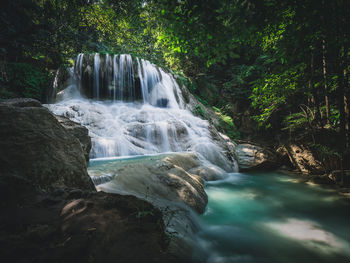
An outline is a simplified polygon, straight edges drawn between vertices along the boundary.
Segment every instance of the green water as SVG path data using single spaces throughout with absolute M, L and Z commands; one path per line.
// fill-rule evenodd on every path
M 198 248 L 195 253 L 195 258 L 203 262 L 306 262 L 310 263 L 329 262 L 350 262 L 350 204 L 349 199 L 343 197 L 332 190 L 297 182 L 291 177 L 276 173 L 266 173 L 248 174 L 236 173 L 221 181 L 207 182 L 206 189 L 209 199 L 205 214 L 201 215 L 202 226 L 197 236 L 197 242 Z

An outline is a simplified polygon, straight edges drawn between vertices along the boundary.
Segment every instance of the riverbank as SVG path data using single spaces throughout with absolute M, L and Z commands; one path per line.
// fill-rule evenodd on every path
M 45 108 L 37 101 L 29 99 L 17 99 L 0 102 L 1 130 L 0 128 L 0 253 L 6 262 L 113 262 L 176 262 L 184 261 L 168 251 L 169 238 L 165 230 L 162 212 L 149 203 L 132 196 L 127 196 L 97 192 L 87 172 L 86 152 L 89 148 L 89 140 L 86 141 L 87 129 L 81 126 L 74 128 L 75 124 L 64 122 L 64 126 Z

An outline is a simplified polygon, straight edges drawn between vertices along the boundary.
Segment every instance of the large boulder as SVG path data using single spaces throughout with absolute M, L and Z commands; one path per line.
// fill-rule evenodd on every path
M 42 188 L 48 188 L 59 185 L 61 186 L 74 187 L 93 190 L 94 186 L 91 181 L 87 173 L 84 153 L 79 140 L 67 131 L 46 108 L 42 107 L 39 101 L 18 99 L 16 100 L 4 101 L 0 102 L 0 176 L 5 175 L 21 176 L 31 182 L 38 185 Z
M 250 171 L 258 169 L 270 169 L 275 168 L 279 166 L 279 162 L 277 154 L 272 151 L 266 147 L 259 146 L 248 142 L 243 143 L 239 144 L 235 147 L 235 153 L 240 171 Z
M 149 203 L 131 196 L 124 196 L 84 190 L 56 187 L 48 191 L 43 191 L 37 187 L 32 186 L 27 180 L 12 176 L 0 176 L 0 254 L 3 262 L 53 263 L 94 262 L 124 262 L 186 262 L 186 259 L 179 258 L 177 254 L 170 253 L 168 247 L 169 242 L 164 230 L 164 225 L 161 212 Z
M 130 194 L 149 201 L 159 206 L 163 207 L 174 204 L 182 206 L 184 204 L 200 213 L 204 212 L 205 207 L 207 203 L 207 196 L 204 190 L 204 181 L 200 176 L 187 172 L 190 170 L 200 166 L 200 162 L 196 156 L 192 153 L 183 154 L 179 153 L 147 157 L 126 161 L 114 161 L 103 163 L 95 168 L 93 163 L 89 171 L 90 175 L 94 177 L 110 175 L 112 180 L 108 183 L 97 186 L 97 190 L 121 194 Z
M 163 218 L 167 232 L 172 233 L 169 247 L 169 251 L 181 257 L 192 254 L 195 240 L 194 233 L 198 230 L 192 209 L 199 213 L 203 213 L 207 203 L 207 196 L 204 190 L 204 180 L 201 178 L 206 176 L 205 170 L 199 168 L 203 167 L 202 161 L 193 153 L 174 153 L 161 155 L 141 157 L 130 159 L 98 161 L 93 161 L 90 163 L 89 172 L 93 178 L 104 176 L 102 182 L 109 178 L 109 182 L 100 184 L 96 186 L 97 189 L 106 192 L 127 195 L 132 195 L 150 202 L 157 207 L 163 212 Z M 195 172 L 201 172 L 201 176 L 193 173 Z
M 29 98 L 13 98 L 15 99 L 1 100 L 0 101 L 1 105 L 4 105 L 16 107 L 42 107 L 41 103 L 37 100 Z
M 63 116 L 61 116 L 55 115 L 56 118 L 63 127 L 72 135 L 78 139 L 84 152 L 84 155 L 87 162 L 89 161 L 89 154 L 92 146 L 91 142 L 91 138 L 88 134 L 89 132 L 87 128 Z

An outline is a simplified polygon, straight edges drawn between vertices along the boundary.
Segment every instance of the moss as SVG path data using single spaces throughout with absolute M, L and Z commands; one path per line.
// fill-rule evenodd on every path
M 203 118 L 206 119 L 207 117 L 206 111 L 204 109 L 201 105 L 197 105 L 194 110 L 193 112 L 195 115 Z

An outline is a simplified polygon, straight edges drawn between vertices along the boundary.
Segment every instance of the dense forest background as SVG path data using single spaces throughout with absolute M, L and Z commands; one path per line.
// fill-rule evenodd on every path
M 222 129 L 234 138 L 249 139 L 279 143 L 288 140 L 307 139 L 309 146 L 317 150 L 321 156 L 335 156 L 342 159 L 348 154 L 350 141 L 349 114 L 350 93 L 349 80 L 350 1 L 344 0 L 203 0 L 199 1 L 183 0 L 174 1 L 158 0 L 103 0 L 99 1 L 85 0 L 9 0 L 1 2 L 0 19 L 0 98 L 31 97 L 45 101 L 45 92 L 52 83 L 55 70 L 72 66 L 74 56 L 81 52 L 88 53 L 95 52 L 116 54 L 127 53 L 146 59 L 173 72 L 205 106 L 210 107 L 223 118 Z M 205 111 L 199 106 L 196 113 L 205 117 Z

